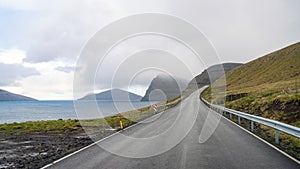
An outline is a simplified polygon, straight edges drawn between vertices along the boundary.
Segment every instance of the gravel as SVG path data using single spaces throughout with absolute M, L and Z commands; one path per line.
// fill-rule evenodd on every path
M 20 132 L 0 133 L 0 169 L 23 168 L 40 168 L 56 160 L 81 148 L 93 143 L 92 139 L 86 135 L 83 131 L 75 131 L 66 133 L 63 131 L 49 131 L 47 132 L 43 131 L 35 132 Z M 102 138 L 110 134 L 115 131 L 105 131 L 97 134 L 97 138 L 101 139 Z

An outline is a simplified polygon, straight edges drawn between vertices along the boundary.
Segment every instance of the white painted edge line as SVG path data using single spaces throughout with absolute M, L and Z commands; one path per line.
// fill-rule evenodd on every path
M 300 165 L 300 161 L 283 151 L 281 150 L 277 147 L 263 139 L 251 132 L 234 122 L 217 112 L 211 109 L 213 112 L 219 115 L 224 119 L 225 119 L 236 126 L 243 130 L 257 139 L 261 141 L 266 144 L 272 148 L 276 150 L 288 158 Z M 202 102 L 209 110 L 210 108 L 208 107 Z
M 80 152 L 97 144 L 111 137 L 112 137 L 117 134 L 127 130 L 128 129 L 129 129 L 140 124 L 144 124 L 140 122 L 146 121 L 148 118 L 152 118 L 159 115 L 163 113 L 168 110 L 165 110 L 161 112 L 147 118 L 143 120 L 142 121 L 127 127 L 122 130 L 119 131 L 112 134 L 97 141 L 91 144 L 76 151 L 63 157 L 48 164 L 42 167 L 41 168 L 41 169 L 45 169 L 52 166 L 53 165 L 70 157 Z

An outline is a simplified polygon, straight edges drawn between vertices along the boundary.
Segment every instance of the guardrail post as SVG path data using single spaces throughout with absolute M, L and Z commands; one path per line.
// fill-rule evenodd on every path
M 251 132 L 255 131 L 254 130 L 254 123 L 255 122 L 251 121 Z
M 226 115 L 226 111 L 223 112 L 224 116 Z
M 233 114 L 229 113 L 230 117 L 230 119 L 232 119 L 232 115 Z
M 279 130 L 277 129 L 275 129 L 275 143 L 278 144 L 279 144 Z
M 241 124 L 240 117 L 239 115 L 238 117 L 238 124 L 240 125 Z

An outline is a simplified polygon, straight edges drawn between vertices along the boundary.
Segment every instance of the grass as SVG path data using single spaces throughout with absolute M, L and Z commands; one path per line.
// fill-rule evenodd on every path
M 46 121 L 31 121 L 19 123 L 12 123 L 6 124 L 8 123 L 2 124 L 0 124 L 0 130 L 1 132 L 20 131 L 26 132 L 37 131 L 46 131 L 63 130 L 67 131 L 68 130 L 80 130 L 81 126 L 78 120 L 50 120 Z
M 250 93 L 246 96 L 236 100 L 226 102 L 226 107 L 232 109 L 237 110 L 251 114 L 271 119 L 283 122 L 283 123 L 292 124 L 300 119 L 300 94 L 294 93 L 280 94 L 282 93 L 272 91 L 258 94 Z

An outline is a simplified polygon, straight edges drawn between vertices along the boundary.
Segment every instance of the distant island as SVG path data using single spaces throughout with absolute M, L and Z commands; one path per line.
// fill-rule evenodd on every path
M 78 100 L 94 100 L 96 97 L 96 100 L 105 101 L 140 101 L 142 97 L 136 94 L 126 91 L 119 89 L 112 89 L 96 94 L 89 94 Z
M 4 90 L 0 89 L 0 101 L 36 101 L 36 99 L 29 97 L 17 94 L 12 93 Z

